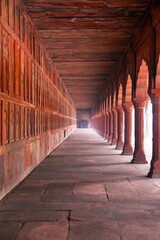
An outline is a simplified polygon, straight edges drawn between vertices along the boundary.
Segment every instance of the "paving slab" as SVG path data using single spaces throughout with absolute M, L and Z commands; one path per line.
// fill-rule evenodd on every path
M 18 240 L 65 240 L 67 239 L 68 231 L 68 222 L 64 221 L 59 221 L 55 222 L 41 222 L 37 223 L 33 222 L 27 223 L 24 225 L 17 238 L 15 239 Z
M 49 194 L 50 195 L 57 195 L 61 194 L 59 195 L 73 194 L 74 190 L 74 188 L 75 184 L 71 183 L 52 183 L 48 184 L 45 190 L 45 195 Z
M 38 221 L 56 221 L 60 219 L 67 219 L 69 214 L 69 212 L 61 211 L 45 211 L 41 210 L 37 211 L 32 210 L 20 211 L 14 211 L 10 210 L 12 211 L 0 211 L 0 222 L 13 222 L 13 221 L 17 222 L 21 222 Z
M 120 233 L 121 237 L 121 239 L 126 240 L 159 240 L 160 238 L 160 222 L 158 221 L 130 221 L 126 222 L 122 221 L 118 223 L 118 232 Z
M 78 201 L 85 202 L 104 202 L 108 201 L 108 199 L 106 195 L 104 194 L 99 195 L 91 194 L 82 194 L 78 193 L 80 194 L 74 194 L 70 195 L 72 194 L 60 195 L 61 194 L 53 195 L 51 194 L 45 195 L 40 199 L 43 201 L 47 201 L 47 202 L 49 201 L 54 202 L 54 201 L 71 202 L 69 201 L 74 202 L 80 202 Z
M 115 224 L 117 223 L 108 223 L 108 224 L 105 222 L 71 222 L 70 230 L 68 240 L 121 240 L 120 235 L 115 231 L 117 230 L 113 229 Z
M 134 194 L 135 192 L 135 190 L 126 179 L 125 181 L 120 180 L 122 181 L 112 182 L 106 182 L 105 184 L 106 192 L 109 193 L 123 193 L 121 192 L 126 193 L 124 192 Z
M 0 224 L 0 240 L 15 240 L 16 235 L 17 236 L 21 229 L 23 225 L 22 223 L 17 223 L 13 222 L 7 223 L 9 222 L 3 222 L 1 223 Z
M 106 195 L 105 187 L 103 183 L 80 183 L 78 184 L 79 183 L 75 184 L 75 186 L 74 193 L 77 194 L 87 194 L 100 195 L 104 195 L 102 194 Z

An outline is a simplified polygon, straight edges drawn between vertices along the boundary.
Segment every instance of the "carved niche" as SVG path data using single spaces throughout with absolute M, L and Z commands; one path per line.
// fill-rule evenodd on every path
M 8 102 L 4 101 L 2 103 L 2 110 L 3 108 L 2 113 L 2 143 L 3 145 L 8 143 L 9 141 L 9 109 Z
M 2 70 L 2 89 L 4 93 L 8 93 L 9 91 L 9 48 L 8 44 L 9 40 L 8 34 L 3 28 L 3 37 L 2 35 L 3 39 L 3 50 L 2 65 L 3 65 Z

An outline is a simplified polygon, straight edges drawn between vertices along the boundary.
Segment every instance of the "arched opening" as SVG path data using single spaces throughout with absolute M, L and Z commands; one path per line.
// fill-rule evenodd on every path
M 145 61 L 143 59 L 139 70 L 137 81 L 136 93 L 136 97 L 148 97 L 148 75 L 149 77 L 148 67 Z
M 132 81 L 130 76 L 129 74 L 127 80 L 126 89 L 125 102 L 131 102 L 132 96 Z
M 118 92 L 118 106 L 122 106 L 122 99 L 123 95 L 122 90 L 122 84 L 120 84 Z
M 138 74 L 136 93 L 136 98 L 141 100 L 141 99 L 145 101 L 143 109 L 143 115 L 144 123 L 143 121 L 144 133 L 144 151 L 146 158 L 147 162 L 149 163 L 151 159 L 152 153 L 152 106 L 150 98 L 148 94 L 149 75 L 149 72 L 148 67 L 145 61 L 143 59 Z M 141 135 L 139 138 L 142 137 Z

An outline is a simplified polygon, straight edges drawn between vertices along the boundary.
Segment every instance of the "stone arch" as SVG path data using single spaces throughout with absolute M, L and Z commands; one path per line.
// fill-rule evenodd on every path
M 116 91 L 114 91 L 113 94 L 113 108 L 117 107 L 116 106 Z
M 107 93 L 106 100 L 105 99 L 106 103 L 106 110 L 108 110 L 109 105 L 108 107 L 109 104 L 108 95 Z
M 123 91 L 122 84 L 119 85 L 118 94 L 118 106 L 121 106 L 122 105 L 123 97 Z
M 112 97 L 111 93 L 109 93 L 108 100 L 108 108 L 111 109 L 112 105 Z
M 126 89 L 125 102 L 131 102 L 132 96 L 132 80 L 130 75 L 129 74 L 127 80 Z
M 137 82 L 136 91 L 136 97 L 148 97 L 148 81 L 149 83 L 148 76 L 149 76 L 148 71 L 149 73 L 148 67 L 145 61 L 142 58 L 142 64 L 141 62 L 140 68 L 138 74 Z

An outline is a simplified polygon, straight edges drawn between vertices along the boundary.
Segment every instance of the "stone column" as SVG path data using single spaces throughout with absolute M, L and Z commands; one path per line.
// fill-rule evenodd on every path
M 103 111 L 103 130 L 102 134 L 103 134 L 102 136 L 104 139 L 105 135 L 105 113 Z
M 131 155 L 133 154 L 132 141 L 132 127 L 133 129 L 132 118 L 133 106 L 132 102 L 128 102 L 123 105 L 123 106 L 125 118 L 125 124 L 124 141 L 123 151 L 122 154 L 125 155 Z
M 113 123 L 113 132 L 112 141 L 112 145 L 115 145 L 117 142 L 117 113 L 116 109 L 112 109 Z
M 103 136 L 105 139 L 106 133 L 106 113 L 104 111 L 104 121 L 103 125 L 104 123 L 104 129 Z
M 100 128 L 100 135 L 103 136 L 103 114 L 101 114 L 101 116 L 100 120 L 101 118 L 100 123 L 101 121 Z
M 109 131 L 108 142 L 112 142 L 112 138 L 113 128 L 113 118 L 112 111 L 110 110 L 108 110 L 109 116 Z
M 153 119 L 153 150 L 151 164 L 150 170 L 148 174 L 149 177 L 160 177 L 160 89 L 153 89 L 152 92 L 151 99 L 152 103 Z
M 118 119 L 118 133 L 117 142 L 116 149 L 121 150 L 123 149 L 124 141 L 123 143 L 124 131 L 124 114 L 123 107 L 121 106 L 119 106 L 115 109 L 117 109 Z
M 106 119 L 105 124 L 106 126 L 105 139 L 108 140 L 109 134 L 109 114 L 107 110 L 106 115 Z
M 132 163 L 140 164 L 144 164 L 147 163 L 145 154 L 144 149 L 144 115 L 145 107 L 147 100 L 147 98 L 143 97 L 138 97 L 134 99 L 133 98 L 133 102 L 135 109 L 135 148 L 133 156 Z
M 150 128 L 151 114 L 150 101 L 148 100 L 146 104 L 145 115 L 146 113 L 146 127 L 145 134 L 145 138 L 151 138 L 151 129 Z

